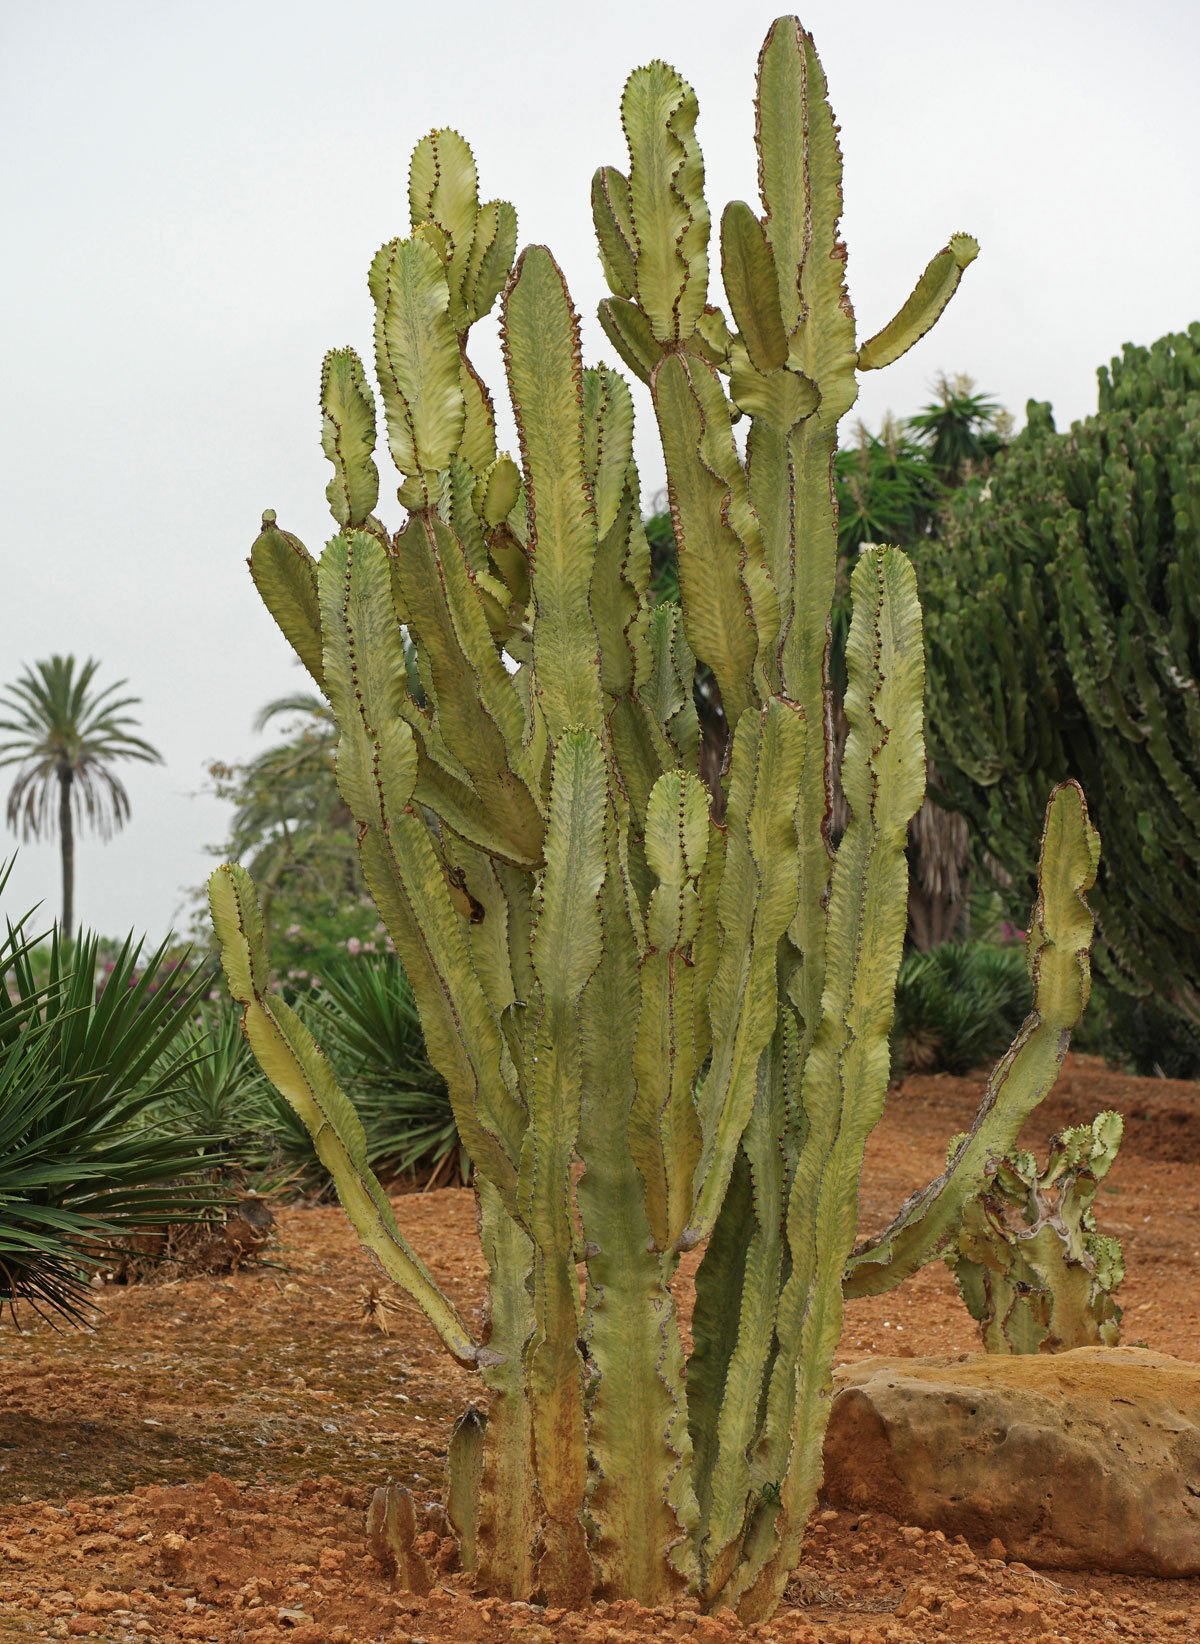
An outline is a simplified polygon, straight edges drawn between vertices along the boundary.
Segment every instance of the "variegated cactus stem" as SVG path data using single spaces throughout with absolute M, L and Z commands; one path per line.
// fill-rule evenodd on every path
M 229 983 L 262 1066 L 306 1122 L 361 1238 L 483 1385 L 451 1443 L 448 1509 L 467 1570 L 485 1591 L 575 1605 L 593 1595 L 659 1605 L 686 1593 L 754 1620 L 774 1611 L 818 1489 L 833 1354 L 847 1297 L 881 1288 L 946 1249 L 993 1146 L 1046 1090 L 1085 998 L 1094 841 L 1078 789 L 1062 788 L 1051 804 L 1031 946 L 1038 1004 L 949 1170 L 875 1245 L 852 1255 L 863 1150 L 884 1103 L 893 994 L 906 917 L 905 829 L 924 792 L 922 631 L 914 574 L 897 547 L 866 549 L 854 573 L 842 780 L 851 818 L 835 854 L 827 832 L 831 754 L 825 655 L 838 537 L 830 467 L 859 371 L 888 365 L 932 326 L 977 248 L 955 235 L 892 321 L 861 345 L 845 287 L 838 135 L 811 37 L 783 18 L 762 48 L 756 106 L 761 208 L 734 202 L 721 217 L 720 266 L 730 318 L 710 301 L 710 225 L 692 89 L 662 61 L 634 72 L 621 102 L 630 166 L 597 172 L 592 203 L 610 295 L 600 319 L 618 357 L 646 387 L 662 441 L 679 550 L 682 608 L 654 603 L 633 450 L 634 392 L 612 365 L 583 366 L 579 325 L 562 273 L 546 247 L 517 248 L 512 208 L 479 201 L 473 156 L 456 133 L 435 131 L 417 147 L 410 179 L 411 228 L 372 261 L 376 378 L 405 517 L 396 530 L 381 521 L 375 392 L 352 350 L 328 355 L 321 378 L 321 434 L 335 534 L 318 560 L 268 515 L 250 556 L 257 589 L 330 705 L 339 730 L 337 781 L 356 828 L 363 874 L 406 972 L 474 1170 L 489 1288 L 485 1326 L 474 1333 L 405 1242 L 365 1158 L 358 1117 L 305 1028 L 271 988 L 262 924 L 249 878 L 233 866 L 214 874 L 211 901 Z M 498 452 L 491 399 L 469 361 L 470 331 L 502 291 L 501 337 L 520 453 Z M 719 807 L 701 779 L 693 680 L 699 662 L 712 672 L 732 731 Z M 681 1252 L 702 1246 L 690 1358 L 676 1320 L 672 1285 Z M 378 1536 L 404 1541 L 404 1498 L 386 1497 L 376 1510 Z
M 1120 1241 L 1097 1230 L 1093 1206 L 1098 1187 L 1114 1162 L 1123 1132 L 1123 1119 L 1116 1112 L 1103 1112 L 1090 1124 L 1069 1128 L 1051 1141 L 1047 1166 L 1040 1171 L 1031 1155 L 1021 1151 L 990 1163 L 982 1192 L 967 1204 L 956 1238 L 945 1252 L 965 1305 L 979 1323 L 983 1344 L 988 1352 L 1024 1353 L 1118 1344 L 1122 1311 L 1114 1296 L 1125 1274 Z

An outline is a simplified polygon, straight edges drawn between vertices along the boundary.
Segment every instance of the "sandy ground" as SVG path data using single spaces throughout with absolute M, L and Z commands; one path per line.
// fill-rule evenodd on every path
M 372 1486 L 389 1478 L 410 1485 L 421 1502 L 437 1502 L 449 1427 L 475 1389 L 474 1377 L 447 1360 L 417 1312 L 400 1299 L 385 1335 L 365 1318 L 373 1271 L 337 1208 L 283 1210 L 271 1264 L 220 1277 L 98 1292 L 94 1331 L 59 1333 L 28 1317 L 24 1334 L 0 1325 L 0 1639 L 93 1637 L 109 1644 L 291 1640 L 291 1644 L 600 1642 L 652 1637 L 824 1644 L 925 1644 L 929 1639 L 1085 1644 L 1112 1639 L 1200 1644 L 1200 1584 L 1033 1570 L 1008 1560 L 999 1545 L 974 1546 L 876 1516 L 825 1510 L 814 1520 L 787 1603 L 770 1625 L 742 1631 L 731 1616 L 599 1604 L 578 1615 L 473 1598 L 451 1572 L 426 1600 L 394 1592 L 365 1551 L 363 1517 Z M 1200 1360 L 1200 1086 L 1124 1078 L 1077 1058 L 1024 1139 L 1039 1150 L 1052 1130 L 1112 1105 L 1127 1114 L 1126 1143 L 1098 1201 L 1098 1222 L 1125 1242 L 1125 1341 Z M 978 1096 L 975 1080 L 912 1079 L 894 1091 L 871 1147 L 863 1183 L 862 1230 L 881 1226 L 904 1196 L 940 1168 L 948 1137 L 968 1122 Z M 978 1340 L 946 1270 L 936 1263 L 892 1295 L 852 1305 L 838 1357 L 975 1350 Z M 403 1227 L 466 1314 L 477 1314 L 482 1286 L 471 1195 L 460 1189 L 397 1200 Z

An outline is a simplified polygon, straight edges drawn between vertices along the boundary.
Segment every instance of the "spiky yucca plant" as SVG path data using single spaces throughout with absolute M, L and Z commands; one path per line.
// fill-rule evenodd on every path
M 898 975 L 891 1042 L 893 1070 L 908 1073 L 948 1072 L 960 1076 L 984 1064 L 1003 1046 L 1028 1013 L 1030 997 L 1029 978 L 1021 949 L 1014 945 L 1001 946 L 985 940 L 942 943 L 928 952 L 912 951 L 905 955 Z
M 788 18 L 770 31 L 758 65 L 757 136 L 763 211 L 735 201 L 721 219 L 721 267 L 731 318 L 709 303 L 709 224 L 692 89 L 662 61 L 635 71 L 621 101 L 631 165 L 597 172 L 592 204 L 611 295 L 600 318 L 620 358 L 649 386 L 666 459 L 682 604 L 654 604 L 632 452 L 633 396 L 616 370 L 582 367 L 576 314 L 551 253 L 534 245 L 509 270 L 517 235 L 511 206 L 479 203 L 471 152 L 454 132 L 436 131 L 416 148 L 410 178 L 411 234 L 382 248 L 371 266 L 377 372 L 406 521 L 393 536 L 376 515 L 375 400 L 350 349 L 327 356 L 321 397 L 335 534 L 318 563 L 267 514 L 250 563 L 261 594 L 329 702 L 340 731 L 337 780 L 355 820 L 365 876 L 410 982 L 476 1173 L 489 1292 L 488 1329 L 478 1340 L 404 1240 L 365 1158 L 362 1126 L 304 1025 L 272 992 L 253 885 L 238 868 L 218 869 L 210 893 L 228 979 L 262 1066 L 303 1116 L 366 1245 L 420 1304 L 451 1353 L 481 1373 L 488 1414 L 465 1417 L 452 1441 L 449 1508 L 466 1566 L 487 1591 L 572 1605 L 593 1594 L 657 1604 L 685 1591 L 754 1619 L 774 1611 L 819 1488 L 832 1363 L 847 1297 L 887 1289 L 943 1249 L 990 1158 L 1049 1087 L 1086 995 L 1096 841 L 1077 787 L 1052 796 L 1029 948 L 1036 1003 L 949 1167 L 880 1239 L 852 1255 L 863 1148 L 884 1104 L 893 992 L 906 918 L 905 831 L 924 791 L 921 619 L 910 565 L 894 548 L 865 550 L 855 571 L 841 780 L 851 814 L 834 859 L 830 846 L 827 634 L 839 543 L 832 482 L 838 423 L 856 399 L 856 371 L 886 366 L 929 330 L 977 249 L 963 234 L 935 256 L 895 318 L 861 344 L 844 282 L 839 143 L 811 38 Z M 496 453 L 491 401 L 467 359 L 467 333 L 503 288 L 504 351 L 522 462 Z M 717 796 L 697 778 L 696 664 L 712 670 L 733 733 Z M 383 1494 L 375 1523 L 409 1581 L 422 1581 L 411 1501 Z M 670 1289 L 681 1251 L 702 1247 L 689 1356 Z M 404 632 L 416 645 L 422 700 L 407 683 Z M 743 457 L 734 418 L 749 422 Z
M 207 978 L 200 972 L 181 977 L 166 964 L 164 948 L 144 957 L 131 939 L 123 945 L 102 987 L 96 988 L 98 939 L 84 932 L 69 949 L 54 935 L 30 941 L 21 922 L 0 939 L 0 1316 L 24 1304 L 48 1316 L 81 1323 L 90 1280 L 127 1233 L 195 1217 L 221 1198 L 203 1182 L 208 1139 L 195 1125 L 180 1124 L 172 1111 L 196 1052 L 183 1030 Z M 34 952 L 42 941 L 49 952 L 45 980 L 35 976 Z

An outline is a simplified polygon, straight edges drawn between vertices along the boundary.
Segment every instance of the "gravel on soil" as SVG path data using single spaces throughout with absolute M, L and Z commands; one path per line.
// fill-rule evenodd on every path
M 284 1208 L 269 1265 L 163 1284 L 111 1287 L 98 1294 L 92 1330 L 60 1333 L 30 1316 L 0 1328 L 0 1640 L 95 1638 L 105 1644 L 278 1641 L 294 1644 L 502 1644 L 601 1644 L 654 1637 L 792 1644 L 928 1644 L 929 1640 L 1095 1644 L 1099 1640 L 1200 1644 L 1200 1583 L 1029 1569 L 997 1542 L 977 1546 L 876 1515 L 824 1508 L 813 1520 L 785 1605 L 771 1623 L 743 1630 L 730 1614 L 597 1603 L 576 1614 L 473 1597 L 454 1570 L 437 1509 L 449 1428 L 476 1388 L 474 1377 L 448 1360 L 419 1314 L 401 1297 L 385 1315 L 386 1335 L 369 1316 L 375 1274 L 339 1209 Z M 1120 1076 L 1088 1058 L 1071 1058 L 1057 1092 L 1032 1119 L 1022 1143 L 1041 1152 L 1051 1132 L 1113 1106 L 1126 1113 L 1126 1141 L 1097 1199 L 1098 1226 L 1122 1237 L 1126 1262 L 1124 1341 L 1200 1360 L 1200 1086 Z M 948 1137 L 968 1124 L 978 1098 L 978 1080 L 915 1077 L 893 1090 L 863 1171 L 862 1232 L 882 1227 L 901 1201 L 941 1169 Z M 838 1357 L 844 1361 L 875 1353 L 924 1355 L 977 1350 L 977 1336 L 944 1266 L 936 1262 L 890 1295 L 851 1304 Z M 478 1315 L 483 1284 L 472 1195 L 453 1189 L 396 1200 L 402 1227 L 467 1316 Z M 365 1551 L 364 1515 L 372 1487 L 389 1478 L 408 1485 L 427 1508 L 427 1549 L 442 1571 L 441 1585 L 422 1600 L 393 1590 Z M 694 1258 L 679 1278 L 684 1315 Z

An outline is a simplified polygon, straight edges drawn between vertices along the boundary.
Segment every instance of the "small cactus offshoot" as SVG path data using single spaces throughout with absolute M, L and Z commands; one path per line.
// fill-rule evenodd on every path
M 1068 1128 L 1051 1141 L 1047 1166 L 1040 1172 L 1033 1155 L 1020 1151 L 989 1165 L 983 1191 L 966 1206 L 956 1241 L 945 1255 L 967 1308 L 979 1322 L 985 1349 L 1000 1353 L 1054 1352 L 1087 1345 L 1117 1345 L 1121 1315 L 1114 1293 L 1125 1275 L 1120 1241 L 1096 1230 L 1093 1205 L 1098 1187 L 1115 1160 L 1123 1132 L 1122 1115 L 1104 1111 L 1089 1125 Z

